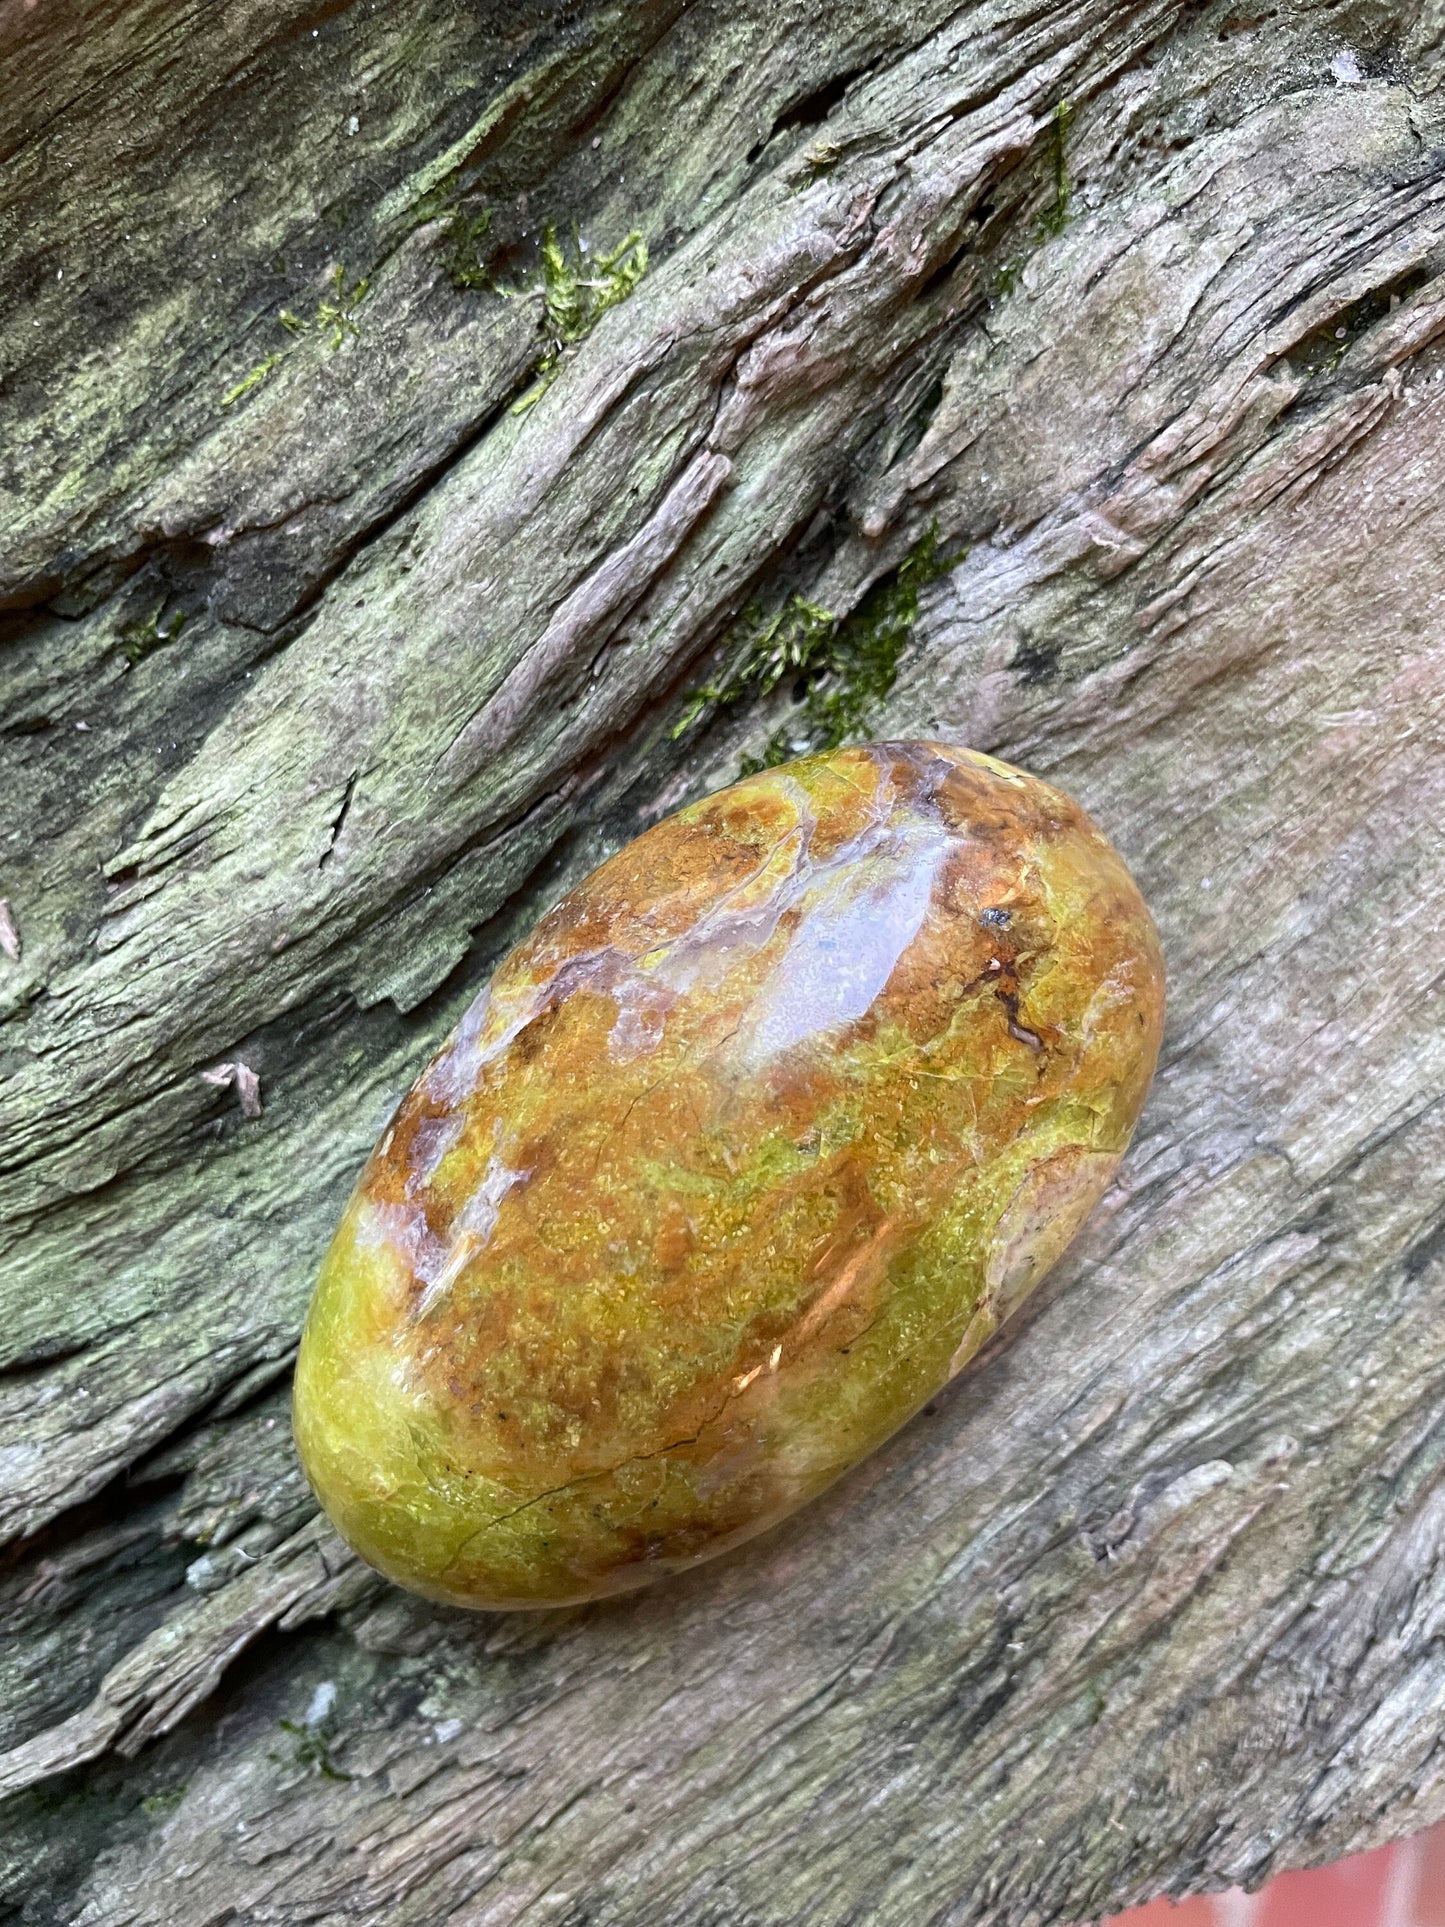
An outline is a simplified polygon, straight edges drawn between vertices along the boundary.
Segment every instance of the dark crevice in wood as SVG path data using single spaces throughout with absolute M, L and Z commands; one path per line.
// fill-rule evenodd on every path
M 35 1565 L 101 1528 L 110 1528 L 154 1511 L 158 1503 L 179 1491 L 184 1479 L 176 1474 L 133 1483 L 125 1473 L 121 1473 L 92 1497 L 66 1509 L 33 1534 L 0 1547 L 0 1574 Z
M 349 812 L 357 781 L 358 772 L 353 771 L 347 781 L 338 811 L 331 828 L 330 838 L 319 859 L 318 868 L 324 868 L 333 854 L 336 844 Z
M 774 139 L 789 133 L 810 130 L 822 125 L 843 102 L 850 88 L 873 70 L 867 64 L 847 69 L 800 97 L 774 117 L 767 133 L 748 150 L 746 160 L 750 166 L 759 159 Z
M 50 1347 L 36 1349 L 21 1357 L 5 1360 L 0 1358 L 0 1378 L 11 1380 L 23 1380 L 36 1377 L 85 1354 L 91 1347 L 89 1341 L 73 1343 L 59 1342 Z

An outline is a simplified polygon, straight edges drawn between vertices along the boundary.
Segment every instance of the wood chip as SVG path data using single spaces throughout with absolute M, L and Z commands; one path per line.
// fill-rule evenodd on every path
M 258 1074 L 239 1060 L 235 1065 L 236 1083 L 242 1111 L 247 1118 L 255 1118 L 261 1115 L 260 1081 Z
M 258 1118 L 262 1113 L 259 1074 L 239 1059 L 217 1065 L 200 1073 L 203 1080 L 218 1087 L 236 1086 L 242 1113 L 248 1118 Z

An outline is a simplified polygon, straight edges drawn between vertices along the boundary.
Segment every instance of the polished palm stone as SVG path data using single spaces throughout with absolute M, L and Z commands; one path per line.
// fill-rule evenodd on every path
M 844 749 L 757 774 L 660 822 L 582 881 L 507 958 L 400 1107 L 367 1166 L 324 1263 L 301 1346 L 294 1419 L 304 1465 L 330 1517 L 364 1559 L 431 1598 L 490 1608 L 572 1603 L 632 1587 L 718 1553 L 784 1517 L 881 1444 L 962 1366 L 1055 1261 L 1114 1171 L 1145 1097 L 1161 1034 L 1163 969 L 1152 921 L 1121 859 L 1075 802 L 994 759 L 929 742 Z

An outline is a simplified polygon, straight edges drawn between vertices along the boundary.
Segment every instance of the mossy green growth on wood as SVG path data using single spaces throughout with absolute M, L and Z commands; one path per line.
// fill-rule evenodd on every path
M 777 765 L 802 751 L 827 752 L 858 736 L 892 688 L 918 614 L 920 589 L 961 562 L 964 553 L 943 556 L 935 526 L 915 545 L 895 572 L 870 589 L 853 612 L 842 618 L 796 593 L 769 619 L 756 604 L 746 609 L 735 628 L 736 645 L 731 664 L 719 682 L 694 691 L 672 735 L 679 739 L 706 710 L 730 706 L 746 697 L 763 700 L 791 676 L 799 690 L 800 713 L 773 734 L 760 756 L 744 758 L 741 775 Z
M 167 1790 L 143 1798 L 140 1804 L 142 1812 L 151 1820 L 160 1820 L 166 1818 L 177 1809 L 183 1800 L 187 1791 L 187 1784 L 183 1782 Z
M 1067 138 L 1076 111 L 1069 98 L 1061 98 L 1047 121 L 1047 148 L 1042 165 L 1047 171 L 1042 186 L 1051 194 L 1048 203 L 1033 223 L 1030 239 L 1035 246 L 1062 234 L 1071 217 L 1072 190 L 1068 171 Z M 986 283 L 989 301 L 1001 300 L 1012 293 L 1029 258 L 1030 250 L 1022 254 L 1014 254 L 998 261 L 991 270 Z
M 542 248 L 545 347 L 532 385 L 513 406 L 513 413 L 521 413 L 533 405 L 549 387 L 560 364 L 563 351 L 589 334 L 604 314 L 630 296 L 649 269 L 648 247 L 639 230 L 632 231 L 613 251 L 590 256 L 575 231 L 569 247 L 563 244 L 553 223 L 543 229 Z
M 338 263 L 327 278 L 331 293 L 319 301 L 313 318 L 309 321 L 287 308 L 280 309 L 277 319 L 286 333 L 295 339 L 312 332 L 327 334 L 332 352 L 337 351 L 348 338 L 360 337 L 355 312 L 367 294 L 370 284 L 368 277 L 361 277 L 349 286 L 345 266 Z M 221 407 L 230 407 L 262 385 L 286 357 L 288 350 L 283 348 L 268 354 L 221 397 Z
M 118 633 L 128 668 L 132 669 L 153 652 L 175 640 L 183 627 L 186 619 L 183 611 L 175 611 L 163 628 L 160 621 L 164 608 L 163 601 L 147 619 L 134 621 L 123 626 Z
M 289 1761 L 279 1754 L 270 1756 L 279 1764 L 292 1765 L 317 1776 L 339 1782 L 349 1781 L 352 1776 L 336 1766 L 330 1751 L 334 1736 L 327 1725 L 312 1725 L 283 1718 L 279 1723 L 281 1730 L 291 1739 L 292 1751 Z
M 499 285 L 481 251 L 481 244 L 491 231 L 493 217 L 488 207 L 472 213 L 459 203 L 462 189 L 455 169 L 422 194 L 409 210 L 408 225 L 413 228 L 443 222 L 441 262 L 449 282 L 459 291 L 481 291 L 507 295 L 516 291 Z
M 461 190 L 457 170 L 453 169 L 437 181 L 411 204 L 406 216 L 406 224 L 409 229 L 414 229 L 448 217 L 455 211 L 458 198 Z
M 486 209 L 473 216 L 458 208 L 452 215 L 446 227 L 446 245 L 443 261 L 450 283 L 459 291 L 500 291 L 482 257 L 479 245 L 490 230 L 492 213 Z
M 355 311 L 367 294 L 370 285 L 368 277 L 362 277 L 348 288 L 345 266 L 337 264 L 328 280 L 332 293 L 319 302 L 312 322 L 308 324 L 287 310 L 282 310 L 280 319 L 289 332 L 298 335 L 314 330 L 330 335 L 329 344 L 333 352 L 339 349 L 348 337 L 358 337 L 360 331 L 355 319 Z
M 1040 222 L 1041 235 L 1052 236 L 1061 232 L 1069 219 L 1070 186 L 1067 168 L 1066 138 L 1074 113 L 1073 103 L 1065 97 L 1058 102 L 1050 121 L 1050 161 L 1053 177 L 1053 201 Z
M 221 399 L 221 408 L 228 408 L 262 385 L 270 376 L 285 357 L 285 350 L 275 350 L 252 367 L 242 379 L 224 393 Z

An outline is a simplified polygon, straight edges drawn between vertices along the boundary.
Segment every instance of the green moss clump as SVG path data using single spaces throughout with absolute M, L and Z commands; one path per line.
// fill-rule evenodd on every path
M 330 295 L 322 298 L 310 322 L 285 307 L 280 310 L 277 318 L 284 331 L 294 339 L 314 331 L 329 334 L 331 351 L 337 351 L 347 338 L 359 336 L 360 331 L 355 319 L 355 311 L 368 293 L 370 279 L 364 276 L 348 287 L 345 267 L 337 264 L 329 278 Z M 264 383 L 285 358 L 287 350 L 283 348 L 270 353 L 221 397 L 221 407 L 230 407 Z
M 322 299 L 318 305 L 313 326 L 323 333 L 329 332 L 332 352 L 338 350 L 346 338 L 359 336 L 359 329 L 353 316 L 369 289 L 369 277 L 361 277 L 348 289 L 345 266 L 337 265 L 330 278 L 332 297 Z
M 771 619 L 755 606 L 745 610 L 734 632 L 741 639 L 729 669 L 719 682 L 693 692 L 672 736 L 679 739 L 705 711 L 731 705 L 745 698 L 764 699 L 791 677 L 797 689 L 801 713 L 771 736 L 761 756 L 744 758 L 740 775 L 777 765 L 804 751 L 829 752 L 864 733 L 869 718 L 891 690 L 917 617 L 921 587 L 952 569 L 964 555 L 941 556 L 936 526 L 928 531 L 891 576 L 874 586 L 850 615 L 841 618 L 796 593 Z
M 454 210 L 459 191 L 458 173 L 454 170 L 444 176 L 417 198 L 408 211 L 407 224 L 411 229 L 448 217 Z
M 315 331 L 330 334 L 330 347 L 334 353 L 348 337 L 359 337 L 360 330 L 355 320 L 355 311 L 369 290 L 369 279 L 363 276 L 348 288 L 345 266 L 337 265 L 328 280 L 332 293 L 319 302 L 314 318 L 309 322 L 287 308 L 281 308 L 278 318 L 283 328 L 294 338 Z
M 575 233 L 570 248 L 563 246 L 554 224 L 548 223 L 543 231 L 542 252 L 544 307 L 543 323 L 546 342 L 533 385 L 513 406 L 513 413 L 522 413 L 539 399 L 555 377 L 564 349 L 584 338 L 606 312 L 628 298 L 649 269 L 648 249 L 640 231 L 634 230 L 611 252 L 588 257 Z
M 449 281 L 459 291 L 499 291 L 480 251 L 480 244 L 490 229 L 492 213 L 485 209 L 475 216 L 458 208 L 452 215 L 446 230 L 446 245 L 443 262 Z
M 179 1806 L 187 1791 L 187 1785 L 183 1782 L 171 1789 L 148 1796 L 141 1801 L 141 1809 L 149 1818 L 157 1820 L 165 1818 Z
M 149 618 L 132 622 L 122 627 L 118 633 L 128 668 L 132 669 L 156 650 L 174 641 L 180 633 L 186 619 L 183 612 L 177 610 L 163 628 L 159 621 L 165 607 L 163 601 Z
M 278 1724 L 292 1742 L 291 1757 L 289 1761 L 274 1753 L 271 1757 L 277 1764 L 297 1766 L 308 1773 L 336 1781 L 348 1781 L 353 1777 L 336 1766 L 329 1753 L 333 1737 L 325 1725 L 309 1725 L 283 1718 Z
M 470 213 L 458 203 L 462 189 L 455 169 L 412 203 L 407 222 L 413 228 L 444 221 L 442 265 L 452 286 L 459 291 L 483 291 L 507 294 L 514 291 L 499 286 L 480 249 L 491 228 L 491 209 Z
M 790 673 L 809 675 L 820 669 L 839 626 L 836 616 L 796 593 L 770 621 L 756 604 L 745 609 L 733 633 L 741 632 L 742 648 L 722 682 L 694 690 L 672 735 L 676 741 L 706 709 L 731 705 L 746 696 L 765 697 Z

